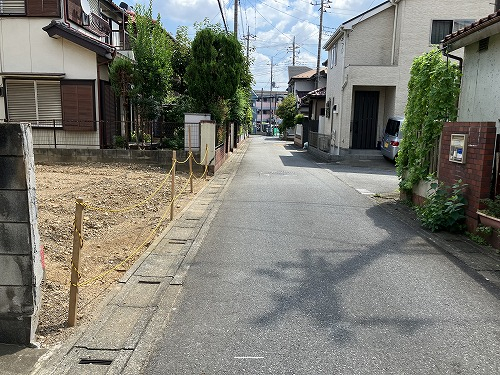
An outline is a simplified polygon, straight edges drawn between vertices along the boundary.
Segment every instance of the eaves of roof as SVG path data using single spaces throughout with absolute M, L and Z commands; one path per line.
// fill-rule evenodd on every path
M 289 80 L 307 79 L 311 79 L 316 75 L 317 71 L 317 69 L 312 69 L 308 71 L 297 75 L 290 78 L 292 79 Z M 325 75 L 326 73 L 327 68 L 325 67 L 321 68 L 320 69 L 320 75 Z
M 341 24 L 323 46 L 323 49 L 328 50 L 335 41 L 338 40 L 345 30 L 350 30 L 357 24 L 391 7 L 395 3 L 399 2 L 401 0 L 388 0 L 358 15 L 357 16 L 346 21 Z
M 487 37 L 500 33 L 500 10 L 471 24 L 466 27 L 446 36 L 442 41 L 441 44 L 442 49 L 446 49 L 448 51 L 452 51 L 476 42 Z
M 322 98 L 326 97 L 326 87 L 322 87 L 312 91 L 311 90 L 308 94 L 307 92 L 307 97 L 314 98 Z
M 63 21 L 52 20 L 50 24 L 44 27 L 43 30 L 46 31 L 49 36 L 55 38 L 64 38 L 82 47 L 94 52 L 99 56 L 103 57 L 111 61 L 117 49 L 109 45 L 67 26 Z

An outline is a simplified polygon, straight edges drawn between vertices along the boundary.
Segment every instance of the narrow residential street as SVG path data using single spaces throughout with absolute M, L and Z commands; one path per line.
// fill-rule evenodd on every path
M 252 137 L 239 169 L 228 188 L 221 197 L 221 205 L 189 269 L 169 323 L 151 355 L 145 374 L 477 374 L 500 374 L 500 303 L 496 295 L 486 289 L 442 252 L 402 222 L 377 205 L 367 194 L 392 192 L 398 187 L 393 165 L 379 161 L 380 166 L 318 163 L 305 152 L 273 137 Z

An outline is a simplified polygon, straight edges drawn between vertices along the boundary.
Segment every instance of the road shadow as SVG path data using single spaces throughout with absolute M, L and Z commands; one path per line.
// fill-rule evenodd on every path
M 394 237 L 401 233 L 400 225 L 394 225 L 387 213 L 378 207 L 367 208 L 366 215 L 372 219 L 376 226 L 388 232 L 385 239 L 369 246 L 359 245 L 359 248 L 345 249 L 340 248 L 322 249 L 300 249 L 298 261 L 276 262 L 271 269 L 258 269 L 256 272 L 259 277 L 264 277 L 291 286 L 284 291 L 276 291 L 270 296 L 274 307 L 256 317 L 250 323 L 257 327 L 268 327 L 280 321 L 290 314 L 299 314 L 313 321 L 314 325 L 324 330 L 329 339 L 339 344 L 347 343 L 353 340 L 357 328 L 378 326 L 389 327 L 403 336 L 411 336 L 416 334 L 422 327 L 430 325 L 433 321 L 407 316 L 388 317 L 384 316 L 354 316 L 348 310 L 343 297 L 343 287 L 349 282 L 355 283 L 357 277 L 363 274 L 374 262 L 392 253 L 401 253 L 412 251 L 405 247 L 405 241 L 394 242 Z M 334 262 L 327 258 L 327 254 L 335 253 L 344 260 Z M 379 219 L 385 215 L 384 220 Z

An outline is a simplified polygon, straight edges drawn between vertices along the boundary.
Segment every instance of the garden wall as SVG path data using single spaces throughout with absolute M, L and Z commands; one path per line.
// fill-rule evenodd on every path
M 467 122 L 456 122 L 454 123 L 445 123 L 442 131 L 438 176 L 439 181 L 449 186 L 453 185 L 456 181 L 461 179 L 464 183 L 468 185 L 465 194 L 468 204 L 466 211 L 467 218 L 466 221 L 467 227 L 470 232 L 474 232 L 478 224 L 478 220 L 477 211 L 480 206 L 481 199 L 490 197 L 492 178 L 492 170 L 494 157 L 496 137 L 496 127 L 494 122 L 481 123 Z M 465 163 L 450 161 L 450 150 L 452 135 L 459 135 L 464 134 L 467 136 L 466 147 L 464 151 Z
M 12 124 L 0 124 L 0 342 L 9 344 L 28 345 L 34 342 L 41 300 L 41 284 L 43 277 L 43 257 L 37 225 L 37 214 L 35 180 L 35 168 L 33 158 L 31 128 L 26 125 Z

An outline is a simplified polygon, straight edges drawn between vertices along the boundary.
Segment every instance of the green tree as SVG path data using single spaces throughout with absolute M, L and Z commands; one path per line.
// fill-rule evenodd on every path
M 405 120 L 403 124 L 403 138 L 398 152 L 397 165 L 397 172 L 400 179 L 400 188 L 404 191 L 410 192 L 417 183 L 428 176 L 430 163 L 429 156 L 441 134 L 444 121 L 455 121 L 457 117 L 457 102 L 460 89 L 460 72 L 457 66 L 444 61 L 440 51 L 436 49 L 415 59 L 411 68 L 411 75 L 408 86 L 408 100 L 405 112 Z
M 154 120 L 160 115 L 162 106 L 165 102 L 171 84 L 172 68 L 171 64 L 172 46 L 172 39 L 164 29 L 161 24 L 159 14 L 157 20 L 153 20 L 152 15 L 152 3 L 150 0 L 149 7 L 145 7 L 139 4 L 135 9 L 135 22 L 129 24 L 129 31 L 131 43 L 136 62 L 135 66 L 133 97 L 134 102 L 138 105 L 139 112 L 143 118 L 150 120 Z
M 296 99 L 294 94 L 288 94 L 284 99 L 278 106 L 276 112 L 277 116 L 281 118 L 282 122 L 279 127 L 281 133 L 285 134 L 286 130 L 287 129 L 295 126 L 295 117 L 298 112 Z
M 247 68 L 241 45 L 232 34 L 225 33 L 217 26 L 210 26 L 198 30 L 192 44 L 192 59 L 186 70 L 186 79 L 189 95 L 194 99 L 199 111 L 212 113 L 216 122 L 223 123 L 229 118 L 230 106 L 229 100 L 235 96 L 238 88 L 241 87 L 242 79 L 246 79 Z
M 172 87 L 173 91 L 179 94 L 187 94 L 187 85 L 185 81 L 185 75 L 187 67 L 192 59 L 191 50 L 191 42 L 188 36 L 188 28 L 185 26 L 179 26 L 176 32 L 175 41 L 173 44 L 173 51 L 171 61 L 173 71 L 172 80 Z

